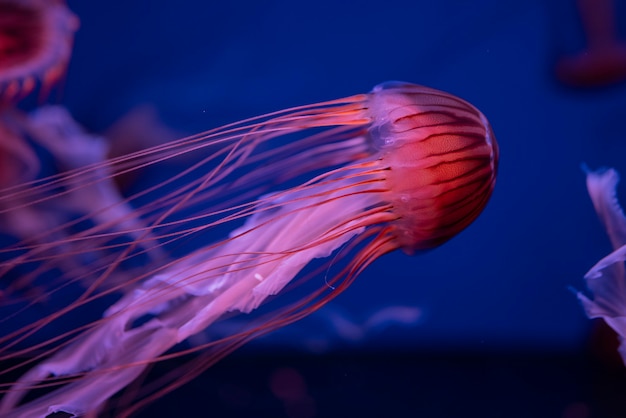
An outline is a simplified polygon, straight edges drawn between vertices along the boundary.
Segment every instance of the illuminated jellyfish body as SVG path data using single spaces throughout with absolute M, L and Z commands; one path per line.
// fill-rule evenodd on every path
M 585 276 L 586 283 L 593 295 L 591 299 L 583 294 L 578 292 L 578 296 L 589 318 L 601 318 L 618 334 L 620 341 L 619 353 L 626 364 L 626 271 L 624 265 L 626 258 L 626 218 L 617 200 L 616 189 L 619 179 L 618 173 L 612 169 L 587 172 L 587 187 L 595 209 L 609 236 L 614 251 L 602 259 L 591 268 Z
M 379 85 L 370 93 L 281 111 L 229 125 L 125 157 L 67 172 L 62 176 L 7 189 L 1 197 L 35 197 L 42 203 L 101 180 L 97 174 L 105 166 L 116 173 L 123 173 L 188 153 L 199 154 L 198 161 L 157 185 L 119 202 L 134 205 L 146 227 L 127 230 L 100 223 L 69 238 L 88 252 L 99 246 L 111 251 L 109 257 L 88 274 L 66 275 L 62 284 L 47 291 L 51 299 L 68 283 L 90 283 L 82 295 L 62 309 L 1 339 L 3 361 L 28 355 L 36 357 L 23 363 L 32 367 L 16 382 L 4 386 L 0 416 L 31 417 L 62 411 L 79 415 L 101 412 L 107 400 L 142 374 L 151 363 L 192 351 L 200 352 L 185 370 L 164 377 L 157 386 L 136 390 L 133 404 L 118 406 L 127 415 L 166 392 L 180 386 L 250 339 L 298 320 L 337 296 L 373 259 L 399 248 L 409 253 L 434 248 L 453 237 L 471 223 L 484 208 L 494 187 L 499 151 L 488 121 L 474 106 L 447 93 L 406 83 L 393 82 Z M 137 245 L 152 246 L 155 238 L 168 249 L 192 241 L 207 231 L 234 226 L 227 238 L 201 247 L 182 256 L 153 263 L 129 282 L 107 286 L 107 279 L 137 252 L 133 245 L 115 246 L 107 243 L 117 234 L 132 234 Z M 182 349 L 180 343 L 201 332 L 210 334 L 213 325 L 236 312 L 251 313 L 273 295 L 291 288 L 316 276 L 320 286 L 286 305 L 266 310 L 277 302 L 271 301 L 241 329 L 195 348 Z M 20 348 L 41 330 L 63 321 L 63 316 L 121 290 L 124 294 L 107 309 L 102 318 L 29 348 Z M 55 268 L 60 258 L 46 247 L 23 242 L 19 247 L 20 255 L 0 267 L 4 273 L 24 263 L 37 262 L 38 271 Z M 327 273 L 342 259 L 346 259 L 339 272 Z M 38 388 L 57 385 L 54 390 L 38 395 Z M 113 208 L 94 208 L 93 216 Z M 82 186 L 73 186 L 76 177 L 83 178 Z M 316 259 L 328 260 L 320 265 L 312 262 Z M 122 225 L 129 214 L 117 220 Z

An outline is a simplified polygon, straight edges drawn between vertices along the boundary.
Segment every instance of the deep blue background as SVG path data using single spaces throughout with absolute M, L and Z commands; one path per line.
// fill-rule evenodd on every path
M 435 251 L 412 258 L 398 252 L 374 263 L 333 306 L 361 320 L 377 309 L 393 305 L 417 306 L 424 312 L 419 324 L 409 327 L 395 327 L 367 338 L 364 347 L 410 347 L 434 350 L 577 352 L 587 343 L 591 325 L 568 286 L 584 289 L 583 274 L 611 249 L 587 196 L 580 164 L 612 166 L 626 174 L 626 83 L 599 89 L 581 90 L 563 86 L 553 74 L 558 58 L 581 51 L 585 42 L 573 1 L 503 1 L 499 0 L 383 1 L 338 2 L 329 0 L 311 2 L 275 1 L 146 1 L 68 2 L 82 20 L 62 99 L 80 122 L 93 131 L 101 131 L 133 107 L 146 102 L 157 106 L 166 124 L 183 132 L 195 133 L 228 122 L 283 108 L 365 92 L 384 80 L 404 80 L 448 91 L 468 100 L 482 110 L 492 123 L 501 149 L 500 171 L 493 199 L 479 219 L 462 234 Z M 626 10 L 622 5 L 616 16 L 625 40 Z M 289 344 L 287 330 L 279 340 Z

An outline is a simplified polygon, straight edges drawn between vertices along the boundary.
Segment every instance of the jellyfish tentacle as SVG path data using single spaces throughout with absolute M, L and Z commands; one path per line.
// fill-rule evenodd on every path
M 125 296 L 104 314 L 108 321 L 62 350 L 24 376 L 3 401 L 7 412 L 17 403 L 24 390 L 50 375 L 63 376 L 87 369 L 93 372 L 89 377 L 61 388 L 55 399 L 57 409 L 69 412 L 79 411 L 86 405 L 100 405 L 114 393 L 132 381 L 151 360 L 177 343 L 206 328 L 225 313 L 233 310 L 248 312 L 256 308 L 269 296 L 277 293 L 313 258 L 325 257 L 356 235 L 364 231 L 364 227 L 342 226 L 343 230 L 335 231 L 336 225 L 342 225 L 345 213 L 338 213 L 330 203 L 334 198 L 342 198 L 345 210 L 357 214 L 376 203 L 376 198 L 366 191 L 377 186 L 367 181 L 371 171 L 366 171 L 363 181 L 347 175 L 341 179 L 351 191 L 349 195 L 335 185 L 321 183 L 317 192 L 304 196 L 300 190 L 280 195 L 277 202 L 265 201 L 275 208 L 270 219 L 265 210 L 253 215 L 243 227 L 233 232 L 230 239 L 223 245 L 197 255 L 149 279 L 139 288 Z M 290 237 L 286 233 L 303 222 L 310 226 L 307 233 Z M 145 315 L 157 315 L 142 325 L 133 328 L 133 321 Z M 94 388 L 106 383 L 108 391 L 101 391 Z M 145 349 L 146 339 L 151 341 L 149 350 Z M 320 202 L 316 196 L 324 196 L 326 200 Z
M 49 411 L 66 411 L 80 414 L 99 411 L 110 397 L 136 379 L 151 363 L 186 353 L 178 347 L 171 355 L 164 352 L 228 316 L 230 312 L 249 313 L 293 282 L 294 286 L 320 272 L 305 273 L 303 269 L 315 259 L 325 258 L 325 274 L 338 257 L 353 256 L 330 280 L 320 280 L 318 289 L 287 306 L 252 319 L 250 326 L 228 336 L 219 336 L 200 347 L 208 350 L 191 377 L 250 339 L 312 313 L 345 289 L 364 268 L 382 255 L 400 248 L 410 251 L 435 247 L 464 229 L 482 210 L 494 186 L 498 152 L 489 124 L 481 113 L 468 103 L 442 92 L 402 82 L 378 87 L 370 94 L 294 108 L 236 123 L 108 162 L 120 165 L 121 172 L 205 149 L 209 155 L 200 155 L 197 163 L 172 176 L 180 180 L 199 173 L 176 191 L 165 190 L 163 195 L 139 210 L 149 226 L 139 228 L 133 245 L 119 248 L 104 268 L 94 269 L 95 281 L 71 304 L 3 339 L 13 348 L 72 311 L 123 288 L 101 289 L 134 247 L 152 235 L 175 242 L 211 228 L 244 220 L 225 240 L 199 246 L 186 255 L 135 276 L 124 289 L 124 294 L 105 311 L 103 318 L 40 345 L 47 357 L 6 391 L 0 403 L 0 412 L 10 416 L 44 415 Z M 108 163 L 96 163 L 85 168 L 27 186 L 8 189 L 14 196 L 35 196 L 53 191 L 60 184 L 74 184 L 75 178 L 106 168 Z M 20 405 L 22 399 L 36 388 L 58 385 L 53 392 Z M 24 246 L 29 252 L 18 263 L 45 257 L 38 246 Z M 91 229 L 95 244 L 107 233 Z M 189 210 L 199 211 L 181 221 L 175 217 Z M 162 191 L 160 184 L 149 187 L 147 193 Z M 224 200 L 203 206 L 208 200 L 220 197 Z M 162 389 L 166 392 L 177 386 L 176 382 Z M 89 238 L 78 234 L 70 239 Z

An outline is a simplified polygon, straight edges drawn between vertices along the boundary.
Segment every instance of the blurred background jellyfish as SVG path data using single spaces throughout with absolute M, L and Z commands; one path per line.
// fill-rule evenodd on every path
M 54 83 L 58 81 L 64 73 L 70 58 L 74 32 L 78 29 L 78 20 L 66 7 L 63 0 L 1 0 L 0 5 L 0 103 L 12 103 L 27 95 L 40 84 L 42 96 L 45 96 Z
M 86 290 L 53 314 L 23 326 L 2 338 L 4 361 L 29 354 L 31 358 L 11 368 L 31 368 L 13 385 L 5 388 L 0 410 L 4 416 L 40 416 L 59 411 L 80 415 L 101 411 L 108 399 L 136 379 L 153 362 L 203 348 L 202 354 L 185 368 L 144 389 L 133 388 L 137 402 L 124 406 L 126 415 L 165 392 L 184 383 L 250 339 L 302 318 L 338 295 L 371 261 L 397 248 L 409 253 L 435 248 L 460 232 L 479 215 L 493 191 L 498 161 L 498 147 L 487 119 L 472 105 L 447 93 L 406 83 L 392 82 L 379 85 L 371 93 L 290 109 L 239 122 L 126 156 L 69 170 L 63 174 L 6 189 L 0 199 L 25 203 L 2 210 L 3 216 L 58 197 L 78 193 L 117 174 L 160 163 L 176 155 L 191 153 L 201 156 L 198 161 L 168 179 L 127 198 L 97 207 L 79 222 L 106 214 L 106 218 L 55 244 L 73 243 L 73 252 L 53 253 L 48 246 L 23 242 L 4 250 L 19 253 L 0 267 L 3 275 L 20 266 L 29 265 L 39 274 L 56 269 L 65 258 L 92 255 L 95 248 L 103 253 L 87 272 L 84 268 L 65 272 L 61 281 L 48 288 L 47 299 L 69 284 L 86 281 Z M 287 287 L 294 293 L 291 303 L 271 302 L 233 333 L 188 350 L 179 344 L 199 332 L 211 332 L 211 325 L 235 312 L 249 313 Z M 101 319 L 68 330 L 41 343 L 28 345 L 43 330 L 64 320 L 65 316 L 111 297 L 122 290 L 123 296 L 114 300 Z M 156 247 L 173 249 L 180 245 L 193 249 L 178 257 L 175 251 L 158 262 L 145 261 L 146 255 Z M 116 270 L 134 262 L 140 266 L 131 280 L 109 282 Z M 223 241 L 206 244 L 202 236 L 217 229 L 231 230 Z M 38 299 L 24 303 L 12 316 L 19 318 L 37 307 Z M 122 204 L 134 207 L 133 213 L 116 211 Z M 317 284 L 306 291 L 306 279 Z M 132 222 L 139 215 L 145 227 Z M 57 386 L 47 394 L 37 390 Z M 131 243 L 118 241 L 130 235 Z M 30 400 L 20 404 L 26 394 Z
M 70 58 L 73 35 L 78 27 L 78 20 L 67 8 L 62 1 L 26 0 L 1 0 L 0 5 L 0 185 L 6 187 L 12 184 L 33 179 L 40 168 L 38 158 L 12 120 L 13 105 L 40 86 L 41 97 L 45 97 L 51 88 L 62 76 Z
M 30 123 L 38 118 L 30 117 L 16 107 L 20 101 L 39 86 L 41 99 L 45 98 L 54 84 L 60 79 L 69 61 L 74 32 L 78 27 L 78 20 L 68 9 L 62 1 L 18 0 L 0 0 L 0 188 L 5 188 L 36 179 L 44 169 L 41 156 L 34 144 L 41 135 L 34 134 L 30 128 Z M 0 223 L 1 230 L 0 241 L 3 245 L 14 240 L 31 239 L 41 232 L 59 225 L 60 219 L 49 210 L 40 211 L 24 208 L 23 210 L 1 218 Z M 5 277 L 0 283 L 1 294 L 0 299 L 5 302 L 12 287 L 19 287 L 24 278 L 17 278 L 11 282 Z M 18 200 L 5 200 L 2 208 L 19 205 Z M 44 137 L 54 136 L 54 131 L 43 128 Z
M 13 0 L 0 2 L 0 189 L 5 190 L 0 208 L 0 260 L 13 262 L 23 246 L 38 247 L 39 258 L 57 261 L 40 264 L 38 268 L 28 263 L 4 271 L 0 280 L 1 334 L 6 337 L 10 331 L 52 312 L 72 298 L 71 285 L 64 288 L 65 296 L 50 298 L 48 291 L 62 283 L 69 284 L 63 278 L 68 271 L 81 280 L 73 284 L 78 291 L 91 285 L 94 277 L 88 272 L 104 262 L 111 251 L 94 247 L 88 252 L 77 238 L 90 227 L 137 229 L 143 226 L 130 207 L 124 204 L 118 185 L 110 175 L 107 165 L 94 170 L 91 177 L 77 177 L 64 183 L 65 190 L 56 190 L 52 193 L 38 193 L 36 186 L 27 195 L 13 194 L 11 188 L 24 183 L 33 182 L 77 168 L 103 162 L 117 142 L 86 132 L 63 106 L 42 105 L 53 87 L 62 77 L 69 61 L 74 32 L 78 27 L 78 20 L 61 1 Z M 149 109 L 130 114 L 114 126 L 111 136 L 126 139 L 132 148 L 134 140 L 147 136 L 159 140 L 168 135 Z M 127 266 L 108 275 L 106 287 L 128 279 L 134 271 Z M 20 109 L 23 99 L 39 87 L 39 106 L 28 113 Z M 10 321 L 29 302 L 38 306 L 18 321 Z M 157 247 L 147 251 L 147 260 L 165 256 L 163 251 Z M 124 237 L 125 243 L 133 240 L 132 233 Z
M 592 299 L 579 292 L 578 296 L 589 318 L 601 318 L 617 333 L 620 342 L 619 353 L 626 364 L 626 272 L 623 264 L 626 259 L 626 218 L 617 199 L 616 188 L 619 181 L 619 174 L 613 169 L 605 169 L 587 172 L 587 188 L 595 209 L 608 235 L 614 251 L 602 259 L 586 273 L 585 278 L 588 287 L 592 294 Z

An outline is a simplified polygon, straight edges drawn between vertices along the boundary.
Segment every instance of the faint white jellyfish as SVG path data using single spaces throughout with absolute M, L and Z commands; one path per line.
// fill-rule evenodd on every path
M 608 235 L 614 251 L 599 261 L 586 273 L 585 278 L 587 286 L 593 295 L 591 299 L 579 291 L 578 297 L 582 303 L 587 314 L 591 318 L 602 318 L 618 334 L 620 341 L 619 352 L 626 363 L 626 272 L 624 266 L 624 260 L 626 260 L 626 219 L 616 196 L 616 187 L 619 181 L 619 174 L 613 169 L 603 169 L 596 171 L 587 170 L 587 188 L 595 209 Z

